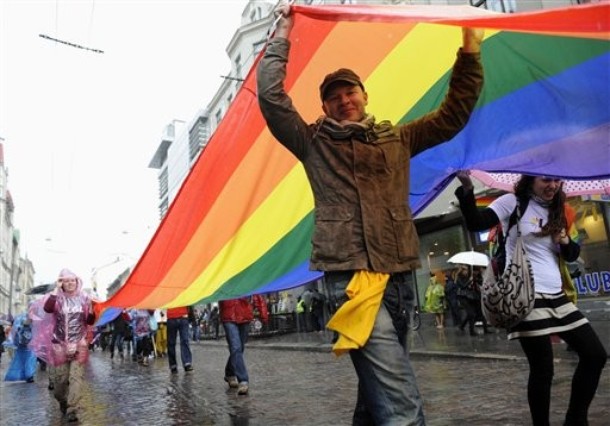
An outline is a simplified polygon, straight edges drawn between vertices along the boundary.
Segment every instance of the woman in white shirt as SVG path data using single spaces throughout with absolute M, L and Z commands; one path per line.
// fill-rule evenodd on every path
M 482 231 L 501 223 L 503 229 L 508 230 L 506 259 L 510 259 L 515 246 L 517 226 L 508 226 L 518 201 L 522 205 L 527 205 L 520 218 L 519 225 L 532 268 L 536 295 L 534 308 L 526 318 L 508 330 L 508 339 L 518 339 L 529 362 L 528 399 L 533 425 L 549 425 L 549 415 L 551 388 L 553 373 L 553 354 L 551 335 L 556 334 L 575 350 L 580 359 L 572 380 L 572 391 L 564 425 L 587 425 L 588 408 L 595 394 L 607 356 L 606 350 L 588 321 L 573 303 L 569 301 L 562 289 L 559 261 L 560 256 L 568 262 L 577 260 L 581 247 L 566 234 L 567 222 L 565 212 L 565 197 L 561 179 L 523 175 L 515 185 L 514 193 L 506 194 L 498 198 L 482 211 L 476 207 L 472 182 L 467 171 L 456 174 L 462 185 L 455 191 L 469 231 Z

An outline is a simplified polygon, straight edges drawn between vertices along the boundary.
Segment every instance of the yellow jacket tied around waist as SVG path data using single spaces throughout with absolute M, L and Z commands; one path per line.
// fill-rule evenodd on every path
M 345 291 L 349 299 L 342 305 L 328 322 L 327 327 L 337 332 L 340 336 L 331 350 L 338 356 L 352 349 L 359 349 L 365 345 L 372 331 L 390 275 L 386 273 L 373 272 L 364 270 L 360 270 L 354 274 Z

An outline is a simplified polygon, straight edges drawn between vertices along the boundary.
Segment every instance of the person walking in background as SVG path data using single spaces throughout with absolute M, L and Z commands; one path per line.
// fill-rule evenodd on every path
M 134 362 L 136 360 L 135 341 L 133 331 L 133 318 L 128 310 L 129 318 L 130 316 L 131 320 L 127 325 L 125 334 L 124 343 L 124 347 L 126 356 L 131 358 Z
M 135 341 L 135 350 L 133 356 L 137 362 L 143 366 L 149 366 L 149 358 L 153 351 L 152 337 L 153 331 L 151 327 L 151 318 L 154 314 L 154 310 L 138 309 L 134 309 L 129 313 L 132 320 L 133 337 Z
M 213 334 L 214 339 L 217 340 L 219 337 L 219 329 L 220 325 L 219 310 L 218 306 L 214 306 L 211 311 L 210 314 L 210 333 Z
M 99 333 L 97 337 L 97 342 L 100 347 L 102 351 L 105 351 L 109 346 L 111 340 L 112 334 L 111 324 L 107 323 L 100 327 L 99 327 Z M 91 335 L 91 340 L 89 338 L 90 346 L 93 340 L 93 332 Z M 94 348 L 91 349 L 94 350 Z
M 210 333 L 210 310 L 206 307 L 205 307 L 202 312 L 202 334 L 203 338 L 207 337 Z
M 506 259 L 510 259 L 515 248 L 518 226 L 511 226 L 518 221 L 533 275 L 535 297 L 534 308 L 523 320 L 508 330 L 508 339 L 518 339 L 530 366 L 527 390 L 528 400 L 532 421 L 535 426 L 549 424 L 549 415 L 554 368 L 552 335 L 557 334 L 578 354 L 579 360 L 572 379 L 571 395 L 564 425 L 588 425 L 588 410 L 596 392 L 601 374 L 607 360 L 606 350 L 588 321 L 580 311 L 567 297 L 562 288 L 562 280 L 560 272 L 560 259 L 569 262 L 575 261 L 580 253 L 580 247 L 568 232 L 573 228 L 575 237 L 577 232 L 570 221 L 561 179 L 552 177 L 523 175 L 514 187 L 514 192 L 499 197 L 483 210 L 477 210 L 471 178 L 468 172 L 462 171 L 456 174 L 462 185 L 455 192 L 460 204 L 460 208 L 470 231 L 482 231 L 501 223 L 506 239 Z
M 284 291 L 281 298 L 279 305 L 279 309 L 281 313 L 294 314 L 296 309 L 296 302 L 292 294 L 288 291 Z
M 75 274 L 67 269 L 62 269 L 59 275 L 56 288 L 49 294 L 44 304 L 44 309 L 52 319 L 49 323 L 50 331 L 50 348 L 47 361 L 50 374 L 54 381 L 54 396 L 59 403 L 61 412 L 66 415 L 69 422 L 79 421 L 77 413 L 82 395 L 82 391 L 84 380 L 84 369 L 89 357 L 88 342 L 87 338 L 90 327 L 95 323 L 95 316 L 92 306 L 92 301 L 88 294 L 82 291 L 82 280 Z M 40 340 L 35 336 L 36 342 Z
M 465 314 L 459 326 L 460 331 L 464 331 L 466 324 L 469 328 L 469 334 L 472 336 L 476 336 L 475 326 L 478 308 L 476 304 L 480 303 L 480 298 L 475 290 L 472 272 L 470 267 L 466 265 L 459 265 L 456 277 L 457 295 L 459 304 L 464 311 Z
M 116 346 L 118 352 L 122 361 L 124 358 L 124 343 L 128 325 L 131 319 L 127 311 L 123 310 L 111 323 L 112 329 L 112 335 L 109 348 L 110 352 L 110 358 L 113 359 L 114 357 L 114 350 Z
M 307 332 L 306 324 L 307 324 L 305 319 L 306 313 L 306 307 L 305 302 L 302 298 L 302 296 L 298 296 L 295 310 L 296 316 L 297 328 L 297 332 Z
M 312 291 L 312 297 L 311 308 L 312 320 L 314 331 L 322 332 L 325 328 L 324 310 L 326 303 L 326 299 L 324 295 L 320 293 L 318 289 L 314 287 Z
M 312 303 L 313 293 L 310 288 L 305 288 L 305 289 L 300 296 L 300 300 L 302 301 L 303 305 L 303 316 L 304 322 L 303 327 L 303 331 L 307 332 L 311 332 L 313 330 L 312 313 Z M 298 318 L 298 311 L 295 305 L 295 310 Z M 298 305 L 298 298 L 297 300 L 297 307 Z
M 201 318 L 199 313 L 197 309 L 191 308 L 192 312 L 190 319 L 191 324 L 192 328 L 192 338 L 194 342 L 199 342 L 201 339 Z
M 37 357 L 33 351 L 29 348 L 33 335 L 31 320 L 26 313 L 15 316 L 11 330 L 11 334 L 5 344 L 13 348 L 13 353 L 12 358 L 4 378 L 5 381 L 26 381 L 28 384 L 34 382 L 34 378 L 37 368 Z
M 6 339 L 6 335 L 4 327 L 4 325 L 0 325 L 0 362 L 1 364 L 2 354 L 4 352 L 4 348 L 3 343 Z
M 425 311 L 431 313 L 435 313 L 435 324 L 437 329 L 444 329 L 445 294 L 443 285 L 438 280 L 434 273 L 430 272 L 430 281 L 425 293 Z
M 180 335 L 180 348 L 181 362 L 185 372 L 193 371 L 192 360 L 192 355 L 190 347 L 190 341 L 189 337 L 190 331 L 190 324 L 194 315 L 191 307 L 185 306 L 167 309 L 167 337 L 168 345 L 167 349 L 170 372 L 175 375 L 178 371 L 177 369 L 176 350 L 177 336 Z
M 340 335 L 333 349 L 337 353 L 349 352 L 359 379 L 357 402 L 353 418 L 354 424 L 424 424 L 423 404 L 408 355 L 407 342 L 408 324 L 414 300 L 412 271 L 419 267 L 418 238 L 408 203 L 410 158 L 430 148 L 450 140 L 464 128 L 479 97 L 483 81 L 480 53 L 483 31 L 463 28 L 462 48 L 458 51 L 449 84 L 449 90 L 438 110 L 407 123 L 395 126 L 388 121 L 378 121 L 366 111 L 368 96 L 362 81 L 353 70 L 342 68 L 327 75 L 318 88 L 324 116 L 311 125 L 305 122 L 294 106 L 284 87 L 290 47 L 289 37 L 294 24 L 289 4 L 281 2 L 276 9 L 278 21 L 274 36 L 268 43 L 257 69 L 257 90 L 260 109 L 273 136 L 302 162 L 314 194 L 315 220 L 310 268 L 324 272 L 324 278 L 333 306 L 339 308 L 327 325 Z M 362 299 L 369 300 L 372 292 L 374 297 L 373 310 Z M 366 320 L 352 320 L 349 311 Z M 347 337 L 359 336 L 357 342 Z M 372 315 L 360 315 L 363 311 Z
M 445 295 L 452 320 L 453 326 L 457 327 L 461 324 L 460 311 L 458 302 L 457 293 L 456 277 L 457 271 L 455 270 L 450 270 L 447 275 L 447 279 L 445 287 Z
M 254 319 L 256 310 L 258 318 L 264 323 L 268 322 L 268 312 L 266 303 L 262 296 L 258 295 L 234 299 L 219 301 L 220 313 L 220 318 L 222 322 L 230 354 L 225 367 L 225 372 L 224 379 L 228 384 L 230 388 L 237 388 L 238 395 L 246 395 L 249 391 L 249 377 L 244 357 L 245 346 L 247 341 L 250 328 L 250 324 Z
M 472 284 L 475 291 L 476 301 L 473 307 L 475 311 L 475 324 L 480 321 L 482 324 L 484 334 L 488 334 L 493 333 L 489 329 L 487 321 L 483 313 L 481 303 L 482 294 L 481 293 L 481 289 L 483 282 L 483 272 L 481 266 L 475 266 L 472 271 L 473 277 Z
M 163 357 L 167 354 L 168 346 L 167 320 L 165 311 L 159 311 L 158 329 L 155 335 L 155 339 L 156 357 Z

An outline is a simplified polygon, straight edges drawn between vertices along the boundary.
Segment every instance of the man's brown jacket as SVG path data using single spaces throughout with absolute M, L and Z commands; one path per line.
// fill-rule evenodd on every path
M 369 117 L 360 124 L 344 127 L 326 118 L 308 125 L 295 109 L 283 86 L 289 49 L 289 40 L 274 37 L 269 43 L 257 70 L 258 99 L 262 113 L 272 134 L 302 162 L 314 194 L 315 206 L 315 227 L 312 239 L 311 269 L 325 271 L 357 270 L 362 269 L 390 273 L 406 271 L 419 266 L 419 243 L 408 202 L 410 158 L 427 149 L 451 139 L 465 126 L 476 103 L 483 83 L 483 73 L 479 54 L 458 52 L 446 98 L 437 110 L 403 125 L 394 126 L 387 122 L 374 123 L 374 118 Z

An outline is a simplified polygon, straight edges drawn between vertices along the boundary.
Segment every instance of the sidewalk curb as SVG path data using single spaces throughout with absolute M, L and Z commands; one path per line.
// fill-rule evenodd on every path
M 409 350 L 409 357 L 418 359 L 433 358 L 458 359 L 470 359 L 484 361 L 528 362 L 526 356 L 510 355 L 488 352 L 480 352 L 438 351 L 417 349 Z M 285 351 L 332 353 L 332 344 L 307 345 L 288 343 L 256 344 L 247 345 L 248 349 L 276 350 Z M 554 359 L 554 363 L 572 362 L 576 362 L 577 358 L 571 359 L 555 354 Z M 223 345 L 213 345 L 217 347 Z M 610 353 L 608 357 L 610 360 Z
M 490 360 L 500 361 L 527 362 L 526 357 L 522 356 L 497 354 L 493 353 L 479 353 L 457 352 L 434 351 L 415 349 L 409 351 L 410 357 L 419 358 L 445 358 L 452 359 L 456 358 L 467 359 Z M 332 353 L 332 344 L 311 345 L 271 343 L 273 344 L 258 344 L 248 345 L 249 349 L 269 349 L 286 351 L 323 352 Z
M 491 353 L 480 353 L 458 352 L 432 351 L 422 350 L 410 350 L 410 357 L 421 358 L 430 358 L 428 357 L 455 359 L 455 358 L 466 359 L 473 359 L 489 361 L 489 360 L 498 361 L 525 362 L 527 361 L 525 356 L 507 355 Z

